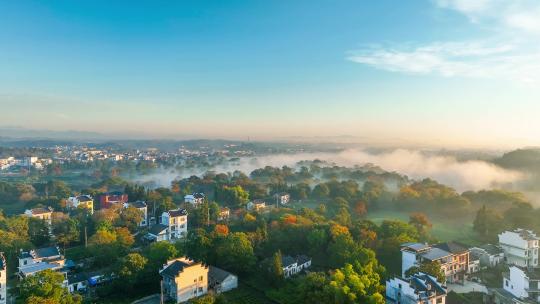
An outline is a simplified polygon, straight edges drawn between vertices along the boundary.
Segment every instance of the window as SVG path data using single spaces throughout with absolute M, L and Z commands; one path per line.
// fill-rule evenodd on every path
M 201 294 L 203 292 L 203 288 L 201 287 L 198 288 L 198 289 Z
M 199 279 L 199 281 L 203 281 L 203 276 L 200 276 Z
M 399 289 L 403 288 L 402 287 L 401 283 L 399 284 L 398 285 Z
M 506 279 L 505 282 L 506 287 L 510 286 L 509 285 L 509 283 Z

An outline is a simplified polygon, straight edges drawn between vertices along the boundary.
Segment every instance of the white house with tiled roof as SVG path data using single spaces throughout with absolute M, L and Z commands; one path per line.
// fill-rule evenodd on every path
M 49 247 L 29 250 L 31 251 L 21 252 L 19 256 L 19 268 L 18 274 L 21 279 L 26 277 L 31 276 L 37 273 L 48 269 L 57 271 L 62 269 L 65 264 L 65 260 L 58 247 L 53 246 Z
M 188 216 L 187 210 L 183 209 L 177 209 L 168 211 L 162 213 L 160 223 L 153 225 L 150 229 L 148 236 L 149 239 L 155 241 L 175 241 L 179 239 L 185 238 L 187 236 Z
M 470 259 L 469 254 L 469 250 L 466 246 L 456 242 L 447 242 L 434 245 L 430 245 L 419 243 L 406 243 L 401 245 L 402 259 L 402 277 L 406 277 L 405 273 L 413 266 L 418 266 L 423 262 L 439 262 L 441 265 L 441 269 L 446 277 L 446 281 L 450 283 L 461 282 L 465 279 L 466 274 L 470 271 L 469 266 Z
M 49 226 L 52 225 L 52 217 L 53 209 L 50 207 L 39 207 L 41 208 L 37 208 L 29 209 L 25 210 L 24 215 L 30 217 L 36 218 L 46 221 Z
M 446 287 L 434 277 L 423 273 L 418 273 L 406 278 L 396 277 L 386 281 L 386 304 L 445 304 L 447 292 Z
M 182 257 L 167 262 L 159 272 L 162 278 L 162 283 L 163 293 L 166 298 L 176 303 L 182 303 L 194 298 L 207 294 L 208 291 L 209 267 L 200 262 L 196 262 L 186 257 Z

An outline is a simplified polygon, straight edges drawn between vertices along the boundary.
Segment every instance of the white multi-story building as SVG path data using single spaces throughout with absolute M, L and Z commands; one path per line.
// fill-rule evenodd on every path
M 149 239 L 156 241 L 175 241 L 179 239 L 183 238 L 187 236 L 188 216 L 188 212 L 184 209 L 178 209 L 167 211 L 162 213 L 160 223 L 155 225 L 150 228 L 149 235 Z
M 504 252 L 507 264 L 525 267 L 538 267 L 539 249 L 539 239 L 535 233 L 531 231 L 522 229 L 517 229 L 513 231 L 506 231 L 498 235 L 499 241 L 499 245 Z
M 511 294 L 518 299 L 530 302 L 540 303 L 540 270 L 528 268 L 530 269 L 514 266 L 510 266 L 509 271 L 504 273 L 503 284 L 503 289 Z
M 4 256 L 3 252 L 0 252 L 0 304 L 6 304 L 7 302 L 7 267 L 6 260 Z
M 439 262 L 441 266 L 441 270 L 445 274 L 446 282 L 450 283 L 463 282 L 467 273 L 473 270 L 469 266 L 470 259 L 469 254 L 469 249 L 465 246 L 456 242 L 447 242 L 434 245 L 430 245 L 418 243 L 406 243 L 401 245 L 402 259 L 402 277 L 406 277 L 407 270 L 414 266 L 420 266 L 421 263 L 426 262 Z
M 168 261 L 159 272 L 163 279 L 162 282 L 163 292 L 165 297 L 177 303 L 181 303 L 189 301 L 191 299 L 207 294 L 208 290 L 208 283 L 209 267 L 200 262 L 196 262 L 185 257 Z
M 386 304 L 445 304 L 447 292 L 446 288 L 434 277 L 423 273 L 417 273 L 406 279 L 397 277 L 386 281 Z

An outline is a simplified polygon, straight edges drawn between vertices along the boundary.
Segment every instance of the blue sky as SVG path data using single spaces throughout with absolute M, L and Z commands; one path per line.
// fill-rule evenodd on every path
M 439 145 L 538 145 L 540 125 L 536 118 L 540 105 L 540 45 L 535 38 L 540 38 L 540 5 L 537 1 L 517 0 L 412 0 L 403 5 L 390 1 L 4 1 L 0 3 L 0 105 L 7 111 L 0 122 L 0 126 L 18 126 L 38 129 L 95 131 L 104 133 L 138 135 L 148 137 L 209 137 L 271 139 L 292 136 L 327 136 L 350 135 L 371 141 L 390 142 L 409 142 Z

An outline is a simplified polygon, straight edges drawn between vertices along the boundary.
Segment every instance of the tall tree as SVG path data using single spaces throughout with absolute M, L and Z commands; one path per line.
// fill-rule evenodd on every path
M 82 303 L 82 297 L 79 295 L 71 295 L 63 285 L 64 277 L 61 273 L 50 270 L 46 270 L 25 278 L 19 285 L 19 300 L 24 303 L 35 303 L 58 304 L 77 304 Z

